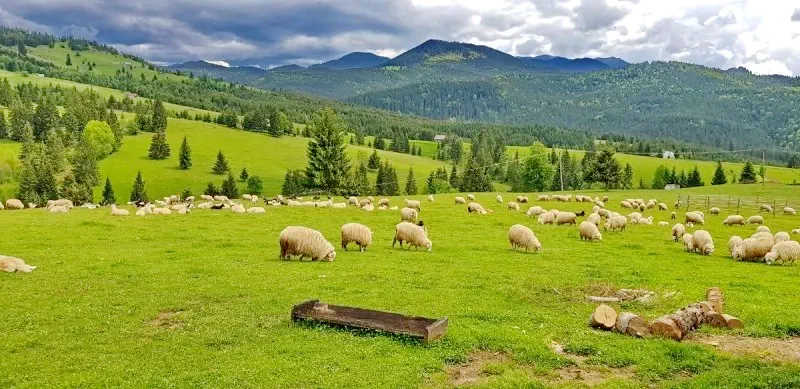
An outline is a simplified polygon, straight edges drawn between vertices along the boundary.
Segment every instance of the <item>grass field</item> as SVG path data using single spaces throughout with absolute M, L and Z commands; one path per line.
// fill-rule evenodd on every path
M 615 308 L 634 311 L 650 319 L 703 298 L 706 287 L 720 286 L 726 294 L 727 311 L 745 321 L 743 331 L 700 330 L 700 337 L 729 334 L 756 342 L 781 342 L 800 333 L 800 300 L 796 297 L 800 266 L 777 267 L 732 261 L 726 254 L 726 241 L 731 234 L 750 235 L 755 227 L 722 227 L 721 217 L 709 217 L 705 228 L 716 238 L 717 252 L 709 257 L 686 253 L 670 240 L 668 227 L 632 226 L 624 233 L 605 233 L 603 243 L 580 242 L 575 227 L 542 226 L 493 202 L 494 194 L 478 194 L 478 200 L 497 211 L 489 216 L 468 215 L 463 206 L 453 206 L 453 195 L 438 196 L 436 203 L 423 203 L 421 215 L 434 243 L 432 253 L 391 249 L 392 230 L 399 218 L 395 212 L 368 213 L 353 209 L 268 208 L 265 215 L 198 210 L 187 216 L 113 218 L 107 208 L 94 211 L 77 209 L 67 214 L 49 214 L 40 209 L 0 212 L 0 218 L 15 236 L 0 242 L 0 253 L 20 257 L 40 267 L 30 274 L 0 274 L 0 327 L 9 329 L 0 343 L 0 387 L 86 386 L 153 387 L 397 388 L 402 387 L 445 388 L 454 385 L 452 370 L 477 352 L 498 356 L 478 369 L 475 387 L 496 388 L 583 387 L 736 387 L 788 388 L 800 386 L 800 364 L 770 362 L 766 351 L 747 356 L 725 352 L 692 339 L 681 343 L 656 339 L 641 339 L 589 329 L 585 322 L 594 305 L 584 301 L 584 295 L 615 288 L 645 288 L 661 295 L 653 304 L 625 303 Z M 291 306 L 312 297 L 328 302 L 434 317 L 449 316 L 449 334 L 441 341 L 428 345 L 407 339 L 290 322 Z M 333 264 L 278 260 L 277 235 L 287 224 L 317 228 L 338 247 L 338 228 L 345 222 L 361 222 L 373 228 L 373 245 L 366 253 L 340 251 Z M 678 194 L 706 194 L 710 188 L 744 196 L 759 187 L 764 195 L 783 196 L 792 193 L 784 186 L 731 186 L 676 191 L 609 192 L 611 210 L 625 197 L 657 198 L 671 204 Z M 515 253 L 509 249 L 505 231 L 515 223 L 527 224 L 537 233 L 545 248 L 538 254 Z M 800 228 L 799 217 L 767 216 L 767 224 L 774 231 Z M 546 203 L 546 208 L 577 210 L 591 205 Z M 564 345 L 568 355 L 558 355 L 549 348 L 552 341 Z M 668 220 L 668 212 L 647 212 L 658 220 Z M 569 375 L 579 368 L 583 379 Z

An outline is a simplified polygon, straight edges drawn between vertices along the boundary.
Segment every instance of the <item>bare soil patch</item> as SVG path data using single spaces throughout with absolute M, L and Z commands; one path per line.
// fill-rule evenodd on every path
M 183 328 L 183 324 L 180 320 L 179 315 L 184 311 L 176 311 L 166 310 L 158 313 L 156 317 L 149 322 L 149 325 L 154 328 L 171 330 Z
M 503 353 L 486 351 L 478 351 L 470 354 L 466 363 L 455 365 L 448 367 L 447 372 L 450 379 L 450 383 L 454 386 L 467 386 L 481 383 L 488 379 L 489 375 L 484 372 L 485 367 L 491 364 L 496 364 L 509 362 L 510 358 Z
M 732 335 L 699 335 L 693 338 L 693 341 L 703 344 L 710 345 L 724 352 L 735 355 L 755 357 L 761 359 L 771 361 L 796 363 L 800 362 L 800 338 L 777 339 L 771 338 L 756 338 Z

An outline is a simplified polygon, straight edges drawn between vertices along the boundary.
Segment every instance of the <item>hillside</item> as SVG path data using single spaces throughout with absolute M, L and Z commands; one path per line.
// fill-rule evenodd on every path
M 381 65 L 390 60 L 389 58 L 370 53 L 360 52 L 354 52 L 337 59 L 324 62 L 320 64 L 313 65 L 308 68 L 313 69 L 318 68 L 323 69 L 335 70 L 356 69 L 373 67 Z

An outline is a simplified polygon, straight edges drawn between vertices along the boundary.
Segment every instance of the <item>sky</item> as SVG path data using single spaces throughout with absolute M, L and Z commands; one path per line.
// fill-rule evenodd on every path
M 0 24 L 93 39 L 158 63 L 173 63 L 199 59 L 234 64 L 255 64 L 265 67 L 296 63 L 304 66 L 336 58 L 353 51 L 364 51 L 392 57 L 431 38 L 482 44 L 519 56 L 547 54 L 571 57 L 620 57 L 630 62 L 658 60 L 677 60 L 721 68 L 743 66 L 757 74 L 778 74 L 800 76 L 800 0 L 343 0 L 231 0 L 219 1 L 197 0 L 3 0 L 0 4 Z

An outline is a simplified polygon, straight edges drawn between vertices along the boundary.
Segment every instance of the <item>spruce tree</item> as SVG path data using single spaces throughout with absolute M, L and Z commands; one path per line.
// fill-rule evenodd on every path
M 593 181 L 603 183 L 605 189 L 612 189 L 618 187 L 620 183 L 621 171 L 618 161 L 614 157 L 614 150 L 608 147 L 604 147 L 597 154 L 594 160 L 594 165 L 593 169 L 594 173 Z
M 623 181 L 621 185 L 623 189 L 633 189 L 633 171 L 631 163 L 626 163 L 625 167 L 623 171 L 621 181 Z
M 107 176 L 102 194 L 102 201 L 99 203 L 102 205 L 107 205 L 116 204 L 116 199 L 110 179 Z
M 341 188 L 347 179 L 350 168 L 349 159 L 346 153 L 345 132 L 337 115 L 331 108 L 326 108 L 315 118 L 312 128 L 312 138 L 307 148 L 308 164 L 306 170 L 307 185 L 311 188 L 323 189 L 329 192 L 333 192 L 337 189 Z
M 228 176 L 223 182 L 220 189 L 221 194 L 231 199 L 239 198 L 239 194 L 236 182 L 233 176 L 229 170 Z
M 405 187 L 405 191 L 407 195 L 416 195 L 417 193 L 417 187 L 416 182 L 413 171 L 413 168 L 410 168 L 409 171 Z
M 44 98 L 37 106 L 34 112 L 31 122 L 34 132 L 34 137 L 39 140 L 42 140 L 46 138 L 48 133 L 56 128 L 60 119 L 56 105 L 48 98 Z
M 147 202 L 148 199 L 145 187 L 145 182 L 140 171 L 139 170 L 133 184 L 129 200 L 134 203 L 143 202 Z
M 384 186 L 384 194 L 388 196 L 396 196 L 400 194 L 400 190 L 399 185 L 397 174 L 395 168 L 393 167 L 387 162 L 384 171 L 385 176 L 383 184 Z
M 302 194 L 305 190 L 305 172 L 301 170 L 291 170 L 286 173 L 282 187 L 281 192 L 283 195 L 292 196 L 297 196 Z
M 379 156 L 377 152 L 377 150 L 375 150 L 370 156 L 368 160 L 367 167 L 374 170 L 379 168 L 381 161 Z
M 756 182 L 756 174 L 752 162 L 748 160 L 745 164 L 742 170 L 740 175 L 739 182 L 745 184 L 751 184 Z
M 115 139 L 114 147 L 114 151 L 118 151 L 121 146 L 124 135 L 124 130 L 121 125 L 117 116 L 113 109 L 109 109 L 107 113 L 107 117 L 106 121 L 111 129 Z
M 356 170 L 355 172 L 354 185 L 357 192 L 357 195 L 362 196 L 370 195 L 372 193 L 370 184 L 367 172 L 367 166 L 362 162 Z
M 213 182 L 209 181 L 203 193 L 210 196 L 215 196 L 220 194 L 220 190 L 215 186 Z
M 230 169 L 227 161 L 224 155 L 221 150 L 219 150 L 216 159 L 214 166 L 213 165 L 212 171 L 214 174 L 221 175 L 227 173 Z
M 152 131 L 157 133 L 161 132 L 165 132 L 167 127 L 167 114 L 164 107 L 162 102 L 160 100 L 156 100 L 153 104 L 153 108 L 151 121 L 151 125 Z
M 688 186 L 691 187 L 696 187 L 703 186 L 705 185 L 702 179 L 701 174 L 697 165 L 694 166 L 693 170 L 689 173 L 688 180 Z
M 724 171 L 721 161 L 718 161 L 715 171 L 714 175 L 711 182 L 712 185 L 723 185 L 727 183 L 727 178 Z
M 385 172 L 385 164 L 381 163 L 378 168 L 376 180 L 374 193 L 377 195 L 383 195 L 385 190 L 384 186 Z
M 8 131 L 9 133 L 8 124 L 6 118 L 5 112 L 0 110 L 0 139 L 8 138 L 9 136 Z
M 157 160 L 161 160 L 165 159 L 169 157 L 171 153 L 170 147 L 166 140 L 166 136 L 164 132 L 156 132 L 151 139 L 151 144 L 149 149 L 148 156 L 151 159 Z
M 280 113 L 281 112 L 274 108 L 269 111 L 268 121 L 269 125 L 268 131 L 272 136 L 279 137 L 283 135 L 283 130 L 281 127 L 281 122 Z
M 184 136 L 181 146 L 179 154 L 179 165 L 180 169 L 184 170 L 188 170 L 192 165 L 191 153 L 191 149 L 188 143 L 188 140 L 186 136 Z
M 452 188 L 458 188 L 460 187 L 460 183 L 458 173 L 457 165 L 455 164 L 454 164 L 451 171 L 449 178 L 449 183 Z
M 249 176 L 247 180 L 247 189 L 248 193 L 257 195 L 261 195 L 263 191 L 263 181 L 258 175 Z
M 68 52 L 66 55 L 66 60 L 65 62 L 66 66 L 72 66 L 71 56 Z
M 241 181 L 245 182 L 248 180 L 249 174 L 245 166 L 243 168 L 239 176 Z

